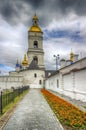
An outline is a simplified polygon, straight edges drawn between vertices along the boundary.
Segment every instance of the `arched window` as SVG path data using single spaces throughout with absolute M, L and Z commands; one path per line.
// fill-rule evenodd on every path
M 36 55 L 33 59 L 36 64 L 38 64 L 38 57 Z
M 42 83 L 42 81 L 40 79 L 39 82 L 40 86 Z
M 36 72 L 34 75 L 35 79 L 37 76 Z
M 38 48 L 38 41 L 34 41 L 34 48 Z

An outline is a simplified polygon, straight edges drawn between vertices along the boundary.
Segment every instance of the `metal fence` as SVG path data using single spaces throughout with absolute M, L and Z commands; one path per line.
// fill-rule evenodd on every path
M 25 91 L 29 89 L 29 86 L 23 86 L 25 87 L 20 87 L 16 89 L 12 88 L 12 90 L 10 91 L 1 92 L 0 97 L 0 113 L 2 113 L 4 108 L 10 103 L 15 101 L 13 100 L 18 96 L 19 96 Z

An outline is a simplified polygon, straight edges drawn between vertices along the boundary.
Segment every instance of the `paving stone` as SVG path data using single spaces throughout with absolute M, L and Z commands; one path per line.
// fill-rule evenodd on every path
M 30 89 L 29 93 L 25 96 L 25 97 L 19 104 L 17 108 L 12 116 L 8 121 L 6 125 L 4 126 L 3 130 L 63 130 L 62 126 L 61 125 L 54 114 L 46 101 L 41 93 L 39 89 Z

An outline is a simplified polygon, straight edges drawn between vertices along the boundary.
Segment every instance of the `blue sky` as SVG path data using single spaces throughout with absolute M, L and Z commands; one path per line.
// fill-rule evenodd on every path
M 27 52 L 28 46 L 28 38 L 27 40 L 28 35 L 28 31 L 30 27 L 32 24 L 32 18 L 35 13 L 35 11 L 39 18 L 39 25 L 41 28 L 44 34 L 44 39 L 43 43 L 45 55 L 44 60 L 45 58 L 45 64 L 46 68 L 51 69 L 55 69 L 55 60 L 53 56 L 55 54 L 59 54 L 60 58 L 64 58 L 68 59 L 72 47 L 72 51 L 79 54 L 79 58 L 86 56 L 86 1 L 84 0 L 83 1 L 77 0 L 56 0 L 44 1 L 46 0 L 41 1 L 37 0 L 35 3 L 35 0 L 29 1 L 31 0 L 14 0 L 16 1 L 8 0 L 9 1 L 4 0 L 0 2 L 0 70 L 5 72 L 8 71 L 14 70 L 17 58 L 18 58 L 21 63 L 23 59 L 23 55 Z
M 11 71 L 15 70 L 13 67 L 2 64 L 0 64 L 0 75 L 4 75 L 2 74 L 7 75 L 9 71 Z

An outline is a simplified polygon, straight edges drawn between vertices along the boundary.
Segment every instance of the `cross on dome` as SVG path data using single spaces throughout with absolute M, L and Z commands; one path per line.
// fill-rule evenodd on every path
M 38 26 L 38 22 L 39 20 L 37 14 L 36 16 L 36 12 L 32 19 L 33 24 L 32 25 L 30 28 L 29 32 L 42 32 L 41 28 Z

